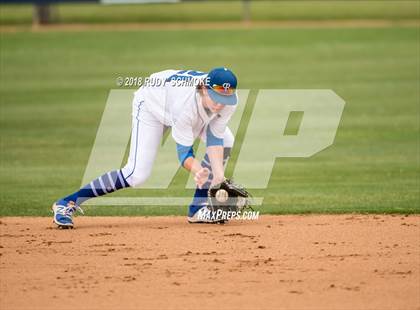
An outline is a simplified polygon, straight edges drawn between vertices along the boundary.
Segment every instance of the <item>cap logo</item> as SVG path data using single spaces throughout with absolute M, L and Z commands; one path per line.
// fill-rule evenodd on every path
M 213 90 L 220 94 L 220 95 L 229 96 L 233 95 L 235 92 L 235 88 L 232 87 L 230 83 L 226 82 L 221 85 L 213 84 L 214 85 L 210 88 Z
M 225 91 L 226 93 L 227 91 L 230 87 L 231 86 L 230 83 L 223 83 L 223 85 L 222 85 Z

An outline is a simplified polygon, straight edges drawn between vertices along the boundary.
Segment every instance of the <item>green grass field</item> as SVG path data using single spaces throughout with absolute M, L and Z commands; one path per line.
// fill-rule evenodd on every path
M 415 27 L 390 28 L 318 29 L 275 29 L 229 30 L 229 35 L 223 30 L 123 31 L 47 32 L 43 33 L 21 32 L 0 34 L 1 172 L 0 215 L 49 215 L 49 208 L 54 200 L 76 189 L 80 184 L 102 114 L 109 89 L 114 88 L 116 76 L 145 76 L 153 72 L 169 68 L 190 68 L 205 70 L 226 64 L 238 74 L 241 88 L 252 88 L 252 98 L 260 88 L 331 88 L 347 102 L 334 145 L 313 157 L 305 159 L 278 159 L 267 190 L 254 190 L 254 196 L 265 196 L 265 204 L 260 210 L 266 213 L 419 213 L 419 82 L 419 29 Z M 185 214 L 186 207 L 87 207 L 88 215 Z M 193 192 L 182 189 L 186 174 L 181 173 L 168 191 L 125 190 L 113 196 L 127 196 L 188 194 Z M 238 138 L 238 147 L 246 129 L 246 117 Z M 253 101 L 249 99 L 246 112 L 251 111 Z

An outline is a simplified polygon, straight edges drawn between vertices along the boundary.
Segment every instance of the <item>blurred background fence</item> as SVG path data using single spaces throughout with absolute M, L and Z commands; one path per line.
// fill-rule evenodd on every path
M 334 1 L 273 1 L 251 0 L 209 0 L 205 1 L 199 0 L 190 1 L 172 0 L 87 0 L 83 1 L 65 0 L 0 0 L 0 25 L 7 25 L 49 24 L 100 23 L 160 23 L 175 22 L 180 23 L 199 22 L 231 22 L 309 20 L 352 20 L 356 19 L 373 20 L 385 19 L 389 20 L 418 19 L 420 7 L 420 1 L 348 1 L 344 0 Z

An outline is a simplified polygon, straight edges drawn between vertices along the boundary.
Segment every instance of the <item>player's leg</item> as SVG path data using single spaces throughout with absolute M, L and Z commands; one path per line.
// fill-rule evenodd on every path
M 140 118 L 139 126 L 134 126 L 132 133 L 132 137 L 140 137 L 131 140 L 130 151 L 127 163 L 121 170 L 124 177 L 130 187 L 139 187 L 147 180 L 151 173 L 156 156 L 162 139 L 165 128 L 165 126 L 153 116 L 151 112 L 150 113 L 146 106 Z
M 140 101 L 133 100 L 133 121 L 129 160 L 126 166 L 122 169 L 108 172 L 102 175 L 83 187 L 79 190 L 59 200 L 53 205 L 54 217 L 54 222 L 61 227 L 73 227 L 72 219 L 73 213 L 77 210 L 81 210 L 79 206 L 87 200 L 91 198 L 102 196 L 123 188 L 137 185 L 137 179 L 144 178 L 138 170 L 145 166 L 142 159 L 146 162 L 150 162 L 149 157 L 150 150 L 153 146 L 152 140 L 158 140 L 155 144 L 156 151 L 151 155 L 155 156 L 161 137 L 163 131 L 162 127 L 145 108 Z M 149 143 L 149 149 L 145 146 Z M 146 174 L 150 173 L 146 171 Z
M 197 187 L 194 194 L 193 200 L 189 208 L 188 216 L 191 217 L 202 207 L 207 204 L 208 193 L 208 189 L 210 186 L 213 177 L 213 173 L 210 173 L 208 181 L 203 185 L 201 189 Z M 230 156 L 231 150 L 233 146 L 234 142 L 234 137 L 230 129 L 226 128 L 223 140 L 224 146 L 223 163 L 225 167 Z M 209 158 L 207 154 L 205 154 L 204 158 L 201 163 L 202 166 L 207 168 L 211 171 L 211 166 Z
M 106 173 L 93 180 L 88 184 L 84 186 L 79 190 L 59 200 L 56 204 L 62 205 L 66 205 L 70 202 L 78 206 L 79 206 L 88 199 L 104 195 L 129 186 L 128 182 L 126 180 L 123 175 L 121 170 L 114 170 Z M 135 131 L 137 128 L 139 120 L 138 119 L 141 113 L 142 107 L 142 101 L 134 97 L 132 105 L 132 117 L 133 115 L 132 126 L 131 145 L 135 145 L 135 141 L 132 140 L 137 140 L 138 133 Z

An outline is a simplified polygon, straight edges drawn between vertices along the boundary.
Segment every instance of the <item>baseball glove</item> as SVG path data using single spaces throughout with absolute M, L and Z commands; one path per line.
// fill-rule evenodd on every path
M 226 179 L 221 183 L 213 186 L 209 188 L 208 193 L 209 201 L 208 201 L 211 211 L 216 212 L 220 209 L 219 213 L 223 212 L 233 212 L 240 213 L 247 208 L 252 209 L 250 200 L 251 196 L 247 190 L 242 186 L 238 184 L 233 183 L 230 179 Z

